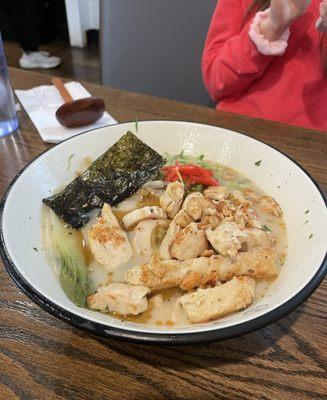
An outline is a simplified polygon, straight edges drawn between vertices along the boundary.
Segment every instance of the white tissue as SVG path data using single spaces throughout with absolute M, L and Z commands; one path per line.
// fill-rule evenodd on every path
M 105 112 L 101 118 L 92 125 L 76 128 L 66 128 L 59 124 L 55 116 L 56 110 L 64 103 L 57 89 L 53 85 L 45 86 L 39 86 L 29 90 L 16 90 L 15 92 L 20 102 L 35 126 L 43 141 L 53 143 L 57 143 L 83 132 L 96 128 L 118 123 L 112 116 Z M 74 100 L 92 96 L 79 82 L 68 82 L 65 86 Z

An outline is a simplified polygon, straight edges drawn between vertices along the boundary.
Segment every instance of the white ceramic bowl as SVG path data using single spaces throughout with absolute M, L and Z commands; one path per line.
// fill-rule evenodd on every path
M 278 201 L 284 212 L 288 236 L 288 254 L 281 272 L 264 297 L 256 301 L 246 310 L 209 323 L 182 328 L 159 328 L 121 321 L 104 314 L 77 307 L 66 297 L 46 260 L 41 241 L 41 225 L 42 198 L 49 196 L 53 189 L 72 180 L 76 171 L 85 155 L 95 159 L 129 130 L 135 131 L 135 123 L 120 124 L 86 132 L 61 143 L 42 154 L 26 166 L 11 183 L 3 199 L 1 209 L 1 255 L 7 270 L 19 287 L 34 301 L 56 317 L 82 328 L 104 335 L 145 342 L 183 343 L 202 342 L 228 338 L 245 333 L 266 325 L 285 315 L 307 298 L 325 276 L 327 267 L 327 216 L 326 201 L 318 186 L 306 171 L 285 155 L 267 145 L 241 134 L 212 126 L 186 122 L 164 121 L 146 121 L 138 123 L 137 136 L 160 153 L 179 153 L 183 148 L 188 154 L 198 155 L 203 153 L 209 160 L 218 161 L 242 172 Z M 67 170 L 67 159 L 73 154 L 71 169 Z M 262 160 L 260 167 L 254 165 L 257 160 Z M 41 249 L 37 253 L 33 248 Z

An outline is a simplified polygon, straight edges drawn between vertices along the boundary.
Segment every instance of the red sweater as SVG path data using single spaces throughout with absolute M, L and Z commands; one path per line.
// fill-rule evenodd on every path
M 251 40 L 248 34 L 252 18 L 243 26 L 243 17 L 251 0 L 219 0 L 211 22 L 205 45 L 202 62 L 202 69 L 205 84 L 212 98 L 218 102 L 217 109 L 250 116 L 263 118 L 320 130 L 327 131 L 327 74 L 324 75 L 320 48 L 321 40 L 321 34 L 315 29 L 315 23 L 319 15 L 319 8 L 320 0 L 312 0 L 307 12 L 290 26 L 291 33 L 285 54 L 281 56 L 270 56 L 262 55 Z

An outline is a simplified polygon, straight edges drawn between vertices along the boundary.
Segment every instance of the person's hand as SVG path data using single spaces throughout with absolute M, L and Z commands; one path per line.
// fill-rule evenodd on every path
M 317 30 L 321 32 L 327 32 L 327 0 L 323 0 L 320 4 L 319 8 L 320 14 L 320 16 L 316 24 Z
M 267 39 L 271 41 L 279 39 L 282 34 L 294 21 L 305 13 L 309 5 L 311 0 L 271 0 L 270 11 L 268 18 L 264 19 L 260 26 L 260 31 Z

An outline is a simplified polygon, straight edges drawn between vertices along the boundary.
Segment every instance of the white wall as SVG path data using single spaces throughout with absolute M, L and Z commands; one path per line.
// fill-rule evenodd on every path
M 71 46 L 81 47 L 85 47 L 87 43 L 86 40 L 86 31 L 90 29 L 99 29 L 99 0 L 65 0 L 67 18 L 70 42 Z

